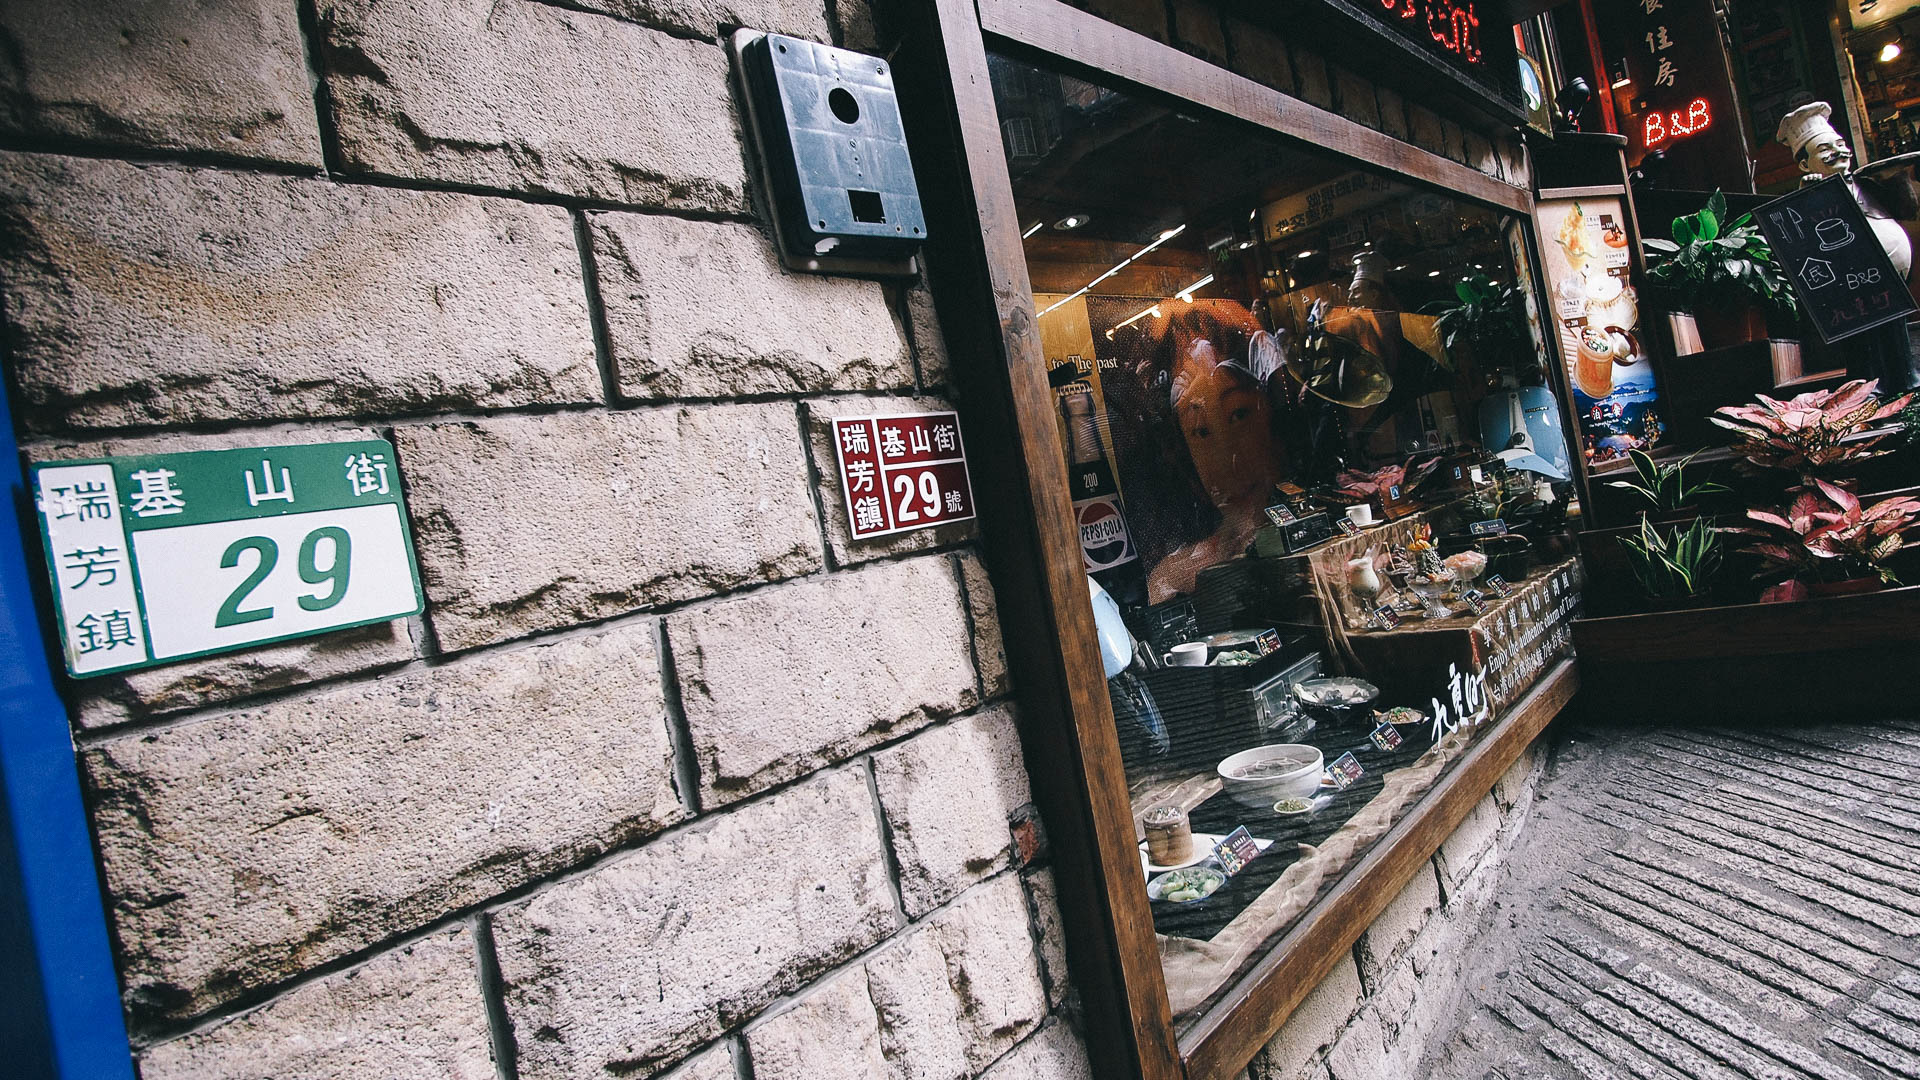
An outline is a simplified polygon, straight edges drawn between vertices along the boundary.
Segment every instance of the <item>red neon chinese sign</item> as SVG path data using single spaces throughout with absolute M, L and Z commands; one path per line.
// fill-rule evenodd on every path
M 1643 144 L 1646 149 L 1652 149 L 1664 143 L 1700 132 L 1711 126 L 1712 118 L 1707 101 L 1703 98 L 1695 98 L 1684 111 L 1653 111 L 1647 114 L 1643 128 Z
M 1385 12 L 1405 20 L 1423 20 L 1425 31 L 1433 42 L 1469 62 L 1478 63 L 1484 58 L 1479 43 L 1479 20 L 1472 0 L 1379 0 Z

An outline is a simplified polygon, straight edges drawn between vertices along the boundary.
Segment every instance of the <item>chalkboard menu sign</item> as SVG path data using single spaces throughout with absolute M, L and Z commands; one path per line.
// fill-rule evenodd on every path
M 1905 282 L 1896 272 L 1843 177 L 1833 177 L 1764 204 L 1755 211 L 1755 219 L 1822 341 L 1830 344 L 1904 317 L 1917 309 Z

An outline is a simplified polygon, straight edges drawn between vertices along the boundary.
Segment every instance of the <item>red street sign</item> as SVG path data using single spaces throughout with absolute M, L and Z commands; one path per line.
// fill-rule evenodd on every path
M 872 416 L 832 420 L 833 434 L 852 539 L 861 539 L 947 524 L 976 517 L 956 412 Z

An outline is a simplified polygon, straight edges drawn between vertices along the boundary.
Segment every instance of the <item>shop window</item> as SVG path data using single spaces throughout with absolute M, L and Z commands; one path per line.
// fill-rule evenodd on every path
M 1546 379 L 1523 221 L 1497 209 L 1209 114 L 1194 114 L 992 55 L 993 87 L 1022 87 L 1020 102 L 999 101 L 1019 221 L 1035 222 L 1024 248 L 1140 853 L 1140 871 L 1175 1023 L 1184 1032 L 1223 1001 L 1268 950 L 1465 756 L 1563 655 L 1579 583 L 1564 525 L 1573 483 L 1560 406 Z
M 1003 136 L 1007 154 L 1011 158 L 1032 158 L 1038 156 L 1039 150 L 1034 135 L 1033 122 L 1027 117 L 1014 117 L 1004 121 L 1002 125 Z

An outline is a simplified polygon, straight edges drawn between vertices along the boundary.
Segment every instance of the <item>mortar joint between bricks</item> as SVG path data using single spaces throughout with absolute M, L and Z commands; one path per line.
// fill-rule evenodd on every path
M 605 403 L 611 408 L 623 404 L 618 373 L 613 356 L 611 339 L 593 243 L 593 230 L 584 210 L 575 209 L 570 211 L 579 260 L 591 336 Z
M 811 403 L 799 400 L 796 404 L 796 415 L 803 459 L 806 467 L 808 492 L 815 514 L 825 569 L 828 573 L 844 568 L 834 551 L 825 509 L 826 501 L 821 492 L 824 476 L 821 463 L 815 458 L 810 428 L 815 419 Z M 833 436 L 829 425 L 829 453 L 835 453 L 831 446 Z
M 698 818 L 703 811 L 700 793 L 699 770 L 689 723 L 685 713 L 674 655 L 665 619 L 656 619 L 654 631 L 665 710 L 664 718 L 673 757 L 673 777 L 684 807 L 690 818 Z
M 876 756 L 869 753 L 864 759 L 863 766 L 871 800 L 872 808 L 881 837 L 881 852 L 891 896 L 901 929 L 911 925 L 912 921 L 905 910 L 900 864 L 895 848 L 893 832 L 878 790 Z
M 473 917 L 472 928 L 480 990 L 487 1018 L 491 1051 L 495 1066 L 497 1080 L 518 1080 L 517 1045 L 513 1032 L 512 1022 L 505 1003 L 505 989 L 494 938 L 491 915 L 483 911 Z

